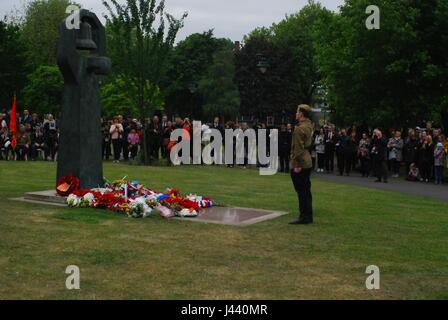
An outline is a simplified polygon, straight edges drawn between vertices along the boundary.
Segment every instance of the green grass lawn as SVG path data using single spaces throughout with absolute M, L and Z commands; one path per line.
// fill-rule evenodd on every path
M 281 174 L 270 177 L 259 176 L 257 171 L 216 167 L 145 167 L 105 164 L 105 176 L 110 179 L 121 178 L 126 175 L 158 190 L 176 186 L 183 191 L 209 195 L 224 205 L 249 207 L 287 211 L 290 215 L 247 227 L 238 227 L 197 223 L 152 217 L 144 220 L 132 219 L 102 210 L 74 209 L 10 201 L 26 192 L 50 189 L 54 186 L 55 167 L 53 163 L 0 162 L 0 298 L 59 299 L 385 299 L 448 299 L 448 205 L 444 202 L 317 180 L 313 180 L 315 224 L 310 226 L 291 226 L 286 223 L 296 217 L 297 200 L 288 176 Z M 68 291 L 65 287 L 65 267 L 74 264 L 81 268 L 81 290 Z M 368 291 L 365 286 L 367 265 L 378 265 L 381 270 L 381 290 Z

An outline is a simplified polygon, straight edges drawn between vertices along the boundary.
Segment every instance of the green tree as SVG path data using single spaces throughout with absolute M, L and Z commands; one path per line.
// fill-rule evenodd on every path
M 219 116 L 223 119 L 234 119 L 238 114 L 240 102 L 239 93 L 238 89 L 234 81 L 235 70 L 234 61 L 234 55 L 232 50 L 223 50 L 216 52 L 213 56 L 213 62 L 208 68 L 204 77 L 199 82 L 198 88 L 200 93 L 203 97 L 204 104 L 203 107 L 203 114 L 206 118 L 210 119 L 215 116 Z
M 288 116 L 291 117 L 299 100 L 298 91 L 295 85 L 293 57 L 290 50 L 285 46 L 276 43 L 268 37 L 253 36 L 247 39 L 243 48 L 235 53 L 235 80 L 238 86 L 241 101 L 240 110 L 240 114 L 246 116 L 252 116 L 264 122 L 267 116 L 274 116 L 278 119 Z M 269 67 L 265 73 L 261 72 L 258 66 L 261 59 L 260 57 L 264 57 L 269 62 Z
M 111 118 L 117 115 L 128 115 L 134 117 L 138 115 L 138 105 L 134 104 L 128 93 L 128 87 L 124 78 L 120 76 L 117 76 L 101 87 L 101 92 L 102 114 L 109 118 Z
M 423 120 L 433 117 L 435 112 L 440 120 L 446 111 L 448 74 L 447 69 L 447 57 L 448 7 L 447 2 L 442 0 L 415 1 L 399 0 L 395 1 L 379 0 L 348 0 L 341 8 L 341 12 L 326 23 L 321 23 L 316 34 L 316 60 L 321 71 L 325 76 L 324 82 L 334 113 L 334 120 L 341 124 L 361 123 L 366 122 L 373 126 L 389 127 L 394 126 L 414 126 Z M 365 25 L 367 5 L 376 4 L 381 9 L 381 25 L 379 30 L 368 30 Z
M 331 18 L 333 13 L 315 1 L 309 0 L 308 4 L 297 13 L 288 16 L 278 24 L 274 24 L 271 29 L 272 37 L 273 41 L 281 45 L 288 47 L 293 56 L 296 88 L 300 102 L 305 103 L 313 103 L 313 97 L 322 77 L 315 61 L 314 35 L 320 25 L 327 23 Z
M 25 104 L 33 112 L 40 114 L 45 114 L 50 113 L 58 115 L 60 111 L 63 87 L 63 78 L 57 66 L 41 66 L 28 76 L 28 83 L 23 91 Z
M 190 35 L 184 40 L 179 42 L 170 54 L 169 61 L 169 66 L 165 78 L 161 87 L 166 95 L 166 103 L 167 111 L 171 113 L 177 113 L 190 116 L 197 119 L 202 118 L 202 98 L 201 93 L 197 90 L 199 82 L 205 75 L 208 69 L 213 62 L 213 55 L 220 50 L 233 48 L 233 44 L 229 39 L 215 38 L 213 35 L 213 29 L 201 34 L 197 33 Z
M 181 18 L 177 19 L 165 12 L 165 0 L 127 0 L 123 5 L 114 0 L 109 0 L 103 2 L 109 13 L 107 17 L 109 36 L 115 57 L 115 61 L 117 68 L 125 78 L 129 88 L 128 92 L 132 92 L 137 87 L 137 98 L 140 117 L 143 124 L 147 114 L 150 101 L 149 96 L 145 91 L 148 81 L 157 89 L 166 67 L 166 58 L 174 43 L 178 32 L 183 26 L 183 22 L 188 13 L 184 13 Z M 145 141 L 147 135 L 143 134 L 144 162 L 148 163 L 149 158 Z
M 122 115 L 134 117 L 138 117 L 139 113 L 137 97 L 137 87 L 131 88 L 126 84 L 125 77 L 118 75 L 108 83 L 102 86 L 101 90 L 103 114 L 110 118 L 117 115 Z M 144 90 L 150 105 L 155 106 L 161 110 L 164 106 L 164 100 L 158 87 L 155 87 L 147 80 Z
M 28 65 L 33 69 L 41 65 L 56 65 L 57 44 L 59 36 L 59 26 L 67 14 L 65 13 L 66 9 L 70 4 L 70 0 L 33 0 L 25 4 L 25 14 L 23 28 L 23 40 L 27 48 L 26 53 Z
M 19 26 L 12 22 L 0 21 L 0 104 L 0 110 L 11 107 L 14 92 L 19 96 L 19 102 L 21 102 L 20 93 L 26 82 L 26 70 L 24 67 L 25 58 L 23 53 L 24 49 L 20 37 L 21 31 Z
M 253 30 L 248 34 L 243 36 L 243 41 L 244 43 L 250 41 L 250 39 L 254 38 L 265 39 L 273 41 L 275 36 L 273 27 L 276 25 L 274 23 L 272 27 L 258 27 Z

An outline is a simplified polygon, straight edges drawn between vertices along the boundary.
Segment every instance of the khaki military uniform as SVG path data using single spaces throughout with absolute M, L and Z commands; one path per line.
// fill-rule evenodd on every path
M 290 161 L 290 168 L 293 169 L 298 167 L 303 169 L 307 169 L 312 168 L 312 159 L 310 154 L 309 149 L 312 143 L 312 139 L 314 127 L 313 123 L 309 119 L 305 119 L 296 127 L 293 134 L 292 141 Z
M 308 119 L 303 119 L 295 129 L 292 140 L 291 157 L 290 165 L 291 169 L 291 178 L 296 192 L 297 192 L 299 203 L 299 219 L 291 224 L 306 224 L 313 223 L 312 193 L 311 192 L 311 181 L 312 161 L 309 149 L 312 144 L 312 138 L 314 127 L 313 123 Z M 297 168 L 301 170 L 293 170 Z

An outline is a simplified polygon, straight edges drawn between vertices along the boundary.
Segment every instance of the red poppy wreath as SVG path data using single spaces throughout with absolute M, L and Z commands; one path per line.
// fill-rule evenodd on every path
M 56 190 L 58 194 L 59 195 L 65 197 L 69 196 L 72 193 L 78 190 L 80 185 L 80 181 L 77 177 L 70 175 L 61 177 L 57 183 Z

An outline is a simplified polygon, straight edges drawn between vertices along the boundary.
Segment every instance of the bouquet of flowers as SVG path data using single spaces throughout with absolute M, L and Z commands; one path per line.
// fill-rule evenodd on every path
M 179 189 L 168 189 L 163 193 L 159 193 L 146 187 L 135 181 L 126 181 L 124 177 L 123 179 L 106 184 L 105 188 L 101 188 L 86 190 L 74 189 L 68 196 L 67 203 L 70 207 L 93 208 L 99 208 L 126 214 L 130 217 L 137 218 L 145 218 L 157 213 L 166 218 L 175 216 L 184 217 L 197 217 L 201 209 L 214 206 L 214 202 L 211 198 L 194 195 L 183 197 Z
M 56 187 L 56 191 L 60 196 L 65 197 L 70 195 L 71 193 L 79 188 L 80 182 L 79 178 L 76 177 L 71 175 L 70 175 L 62 177 L 58 181 Z

